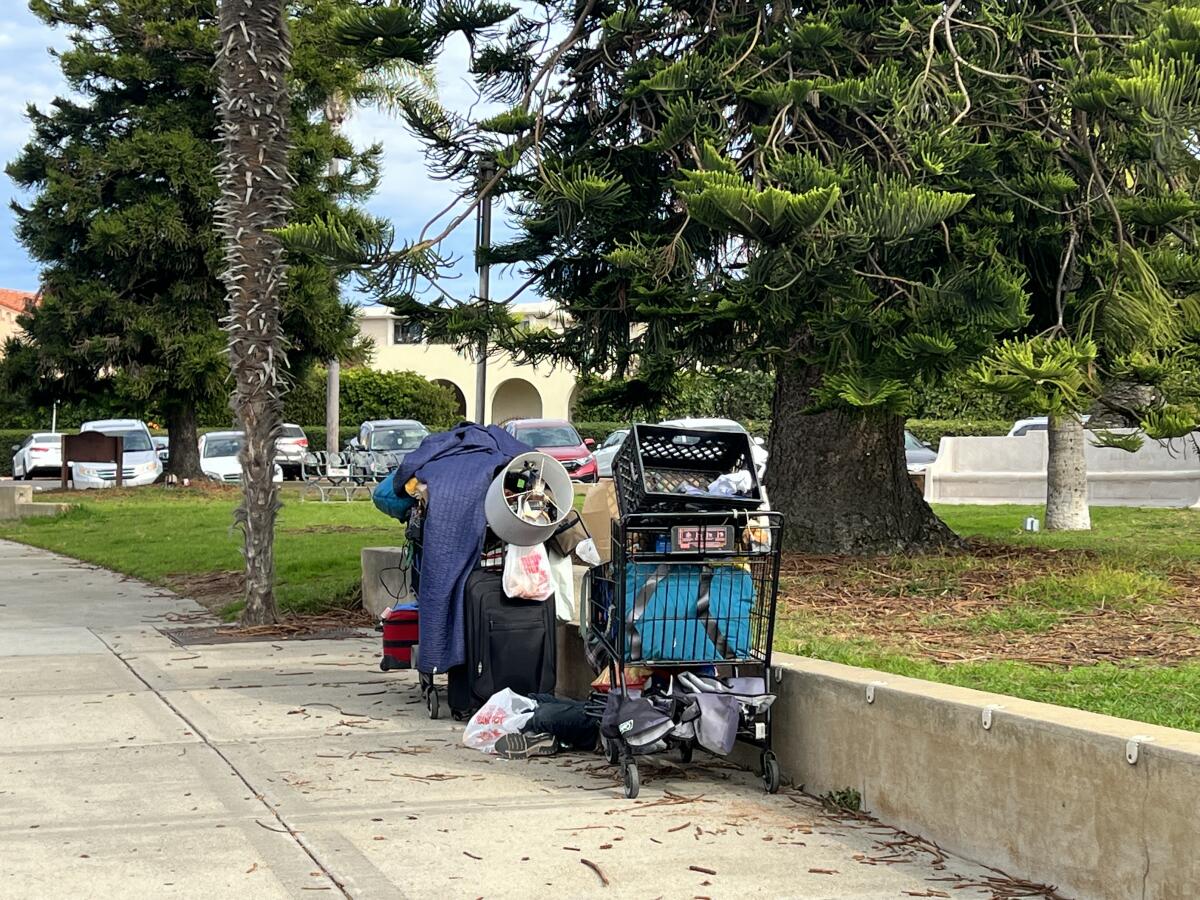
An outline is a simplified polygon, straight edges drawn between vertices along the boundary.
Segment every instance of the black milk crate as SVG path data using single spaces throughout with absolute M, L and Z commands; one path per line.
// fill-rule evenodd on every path
M 762 499 L 749 435 L 741 432 L 727 432 L 636 424 L 615 455 L 612 468 L 621 515 L 659 512 L 753 510 L 761 507 Z M 686 485 L 706 492 L 709 484 L 721 475 L 745 470 L 749 472 L 753 483 L 749 497 L 679 492 Z

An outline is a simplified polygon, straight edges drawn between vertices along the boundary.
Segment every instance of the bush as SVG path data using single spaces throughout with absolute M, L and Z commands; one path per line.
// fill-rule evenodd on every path
M 451 427 L 459 422 L 455 397 L 447 387 L 435 384 L 412 372 L 380 372 L 363 367 L 342 370 L 340 380 L 340 420 L 343 426 L 356 428 L 363 420 L 413 418 L 435 431 Z M 324 367 L 314 367 L 304 380 L 294 385 L 285 397 L 284 420 L 302 425 L 307 431 L 326 424 L 325 396 L 327 371 Z
M 942 436 L 1002 436 L 1007 435 L 1012 425 L 1012 420 L 992 419 L 909 419 L 906 424 L 907 429 L 918 438 L 936 449 Z
M 592 438 L 598 445 L 610 434 L 615 431 L 628 428 L 630 421 L 578 421 L 572 423 L 582 439 Z

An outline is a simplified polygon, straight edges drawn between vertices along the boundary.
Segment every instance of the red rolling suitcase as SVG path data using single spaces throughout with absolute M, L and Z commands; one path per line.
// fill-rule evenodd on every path
M 383 638 L 383 654 L 380 664 L 381 671 L 412 668 L 412 649 L 418 642 L 418 609 L 414 604 L 388 608 L 381 618 L 381 623 Z

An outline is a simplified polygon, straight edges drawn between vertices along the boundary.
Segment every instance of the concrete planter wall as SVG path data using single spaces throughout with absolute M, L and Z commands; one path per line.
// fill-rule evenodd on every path
M 970 504 L 1037 504 L 1045 502 L 1047 445 L 1046 432 L 1036 432 L 1018 437 L 945 437 L 940 442 L 937 461 L 926 468 L 925 497 L 928 502 Z M 1089 503 L 1101 506 L 1200 507 L 1200 461 L 1190 439 L 1162 443 L 1148 440 L 1136 453 L 1087 445 Z
M 862 794 L 864 809 L 889 824 L 934 841 L 945 849 L 1033 881 L 1057 886 L 1063 896 L 1101 900 L 1191 900 L 1200 896 L 1200 734 L 1172 729 L 779 653 L 774 657 L 781 676 L 774 712 L 775 748 L 785 777 L 815 795 L 852 786 Z M 585 697 L 591 677 L 576 628 L 562 625 L 559 636 L 559 694 Z M 739 760 L 754 766 L 756 756 Z

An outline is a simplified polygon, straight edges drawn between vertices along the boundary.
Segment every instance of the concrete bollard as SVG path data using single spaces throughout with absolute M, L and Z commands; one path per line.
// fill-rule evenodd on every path
M 362 595 L 363 606 L 374 618 L 380 616 L 385 609 L 397 603 L 411 603 L 415 599 L 410 589 L 408 569 L 402 567 L 404 547 L 369 547 L 361 549 Z

